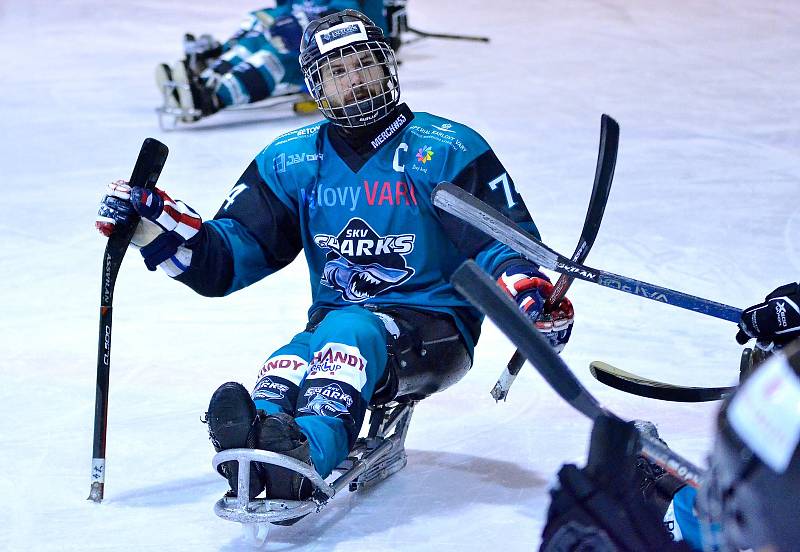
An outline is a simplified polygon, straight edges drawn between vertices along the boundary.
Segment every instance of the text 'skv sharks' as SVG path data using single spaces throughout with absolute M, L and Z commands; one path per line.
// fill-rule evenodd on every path
M 337 236 L 319 234 L 314 236 L 314 241 L 317 246 L 328 251 L 321 281 L 325 285 L 341 292 L 343 299 L 350 302 L 359 302 L 372 298 L 390 288 L 399 285 L 413 275 L 415 270 L 407 265 L 404 256 L 413 250 L 415 238 L 414 234 L 380 236 L 361 218 L 352 218 Z

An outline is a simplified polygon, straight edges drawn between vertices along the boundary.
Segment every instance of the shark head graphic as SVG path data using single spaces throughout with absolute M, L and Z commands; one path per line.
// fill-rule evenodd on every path
M 339 290 L 346 301 L 359 302 L 373 297 L 404 280 L 410 273 L 410 269 L 396 269 L 388 268 L 376 263 L 372 263 L 368 265 L 357 265 L 342 257 L 326 262 L 323 275 L 324 281 L 334 288 Z
M 374 297 L 392 287 L 399 285 L 413 275 L 415 270 L 407 265 L 404 256 L 412 251 L 415 237 L 413 234 L 379 236 L 363 219 L 353 218 L 337 236 L 323 235 L 315 235 L 315 244 L 328 250 L 327 261 L 324 267 L 321 280 L 323 284 L 340 292 L 344 300 L 351 302 L 360 302 Z
M 298 412 L 302 412 L 313 413 L 320 416 L 337 417 L 341 415 L 349 414 L 347 407 L 343 404 L 326 397 L 321 394 L 317 393 L 314 397 L 305 407 L 298 409 Z

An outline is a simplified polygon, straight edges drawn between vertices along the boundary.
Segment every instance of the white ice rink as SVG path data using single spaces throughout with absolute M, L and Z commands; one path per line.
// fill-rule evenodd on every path
M 225 299 L 205 299 L 160 273 L 150 274 L 134 251 L 127 256 L 116 285 L 107 454 L 106 500 L 100 506 L 89 501 L 102 240 L 92 222 L 106 182 L 128 177 L 143 138 L 153 135 L 171 148 L 159 185 L 210 218 L 251 158 L 281 132 L 311 122 L 286 112 L 217 115 L 197 128 L 160 132 L 154 111 L 159 99 L 152 76 L 155 63 L 178 59 L 184 31 L 229 36 L 247 10 L 262 6 L 248 1 L 1 0 L 0 51 L 4 52 L 0 109 L 0 420 L 0 550 L 246 551 L 238 525 L 218 519 L 211 509 L 227 485 L 210 467 L 213 451 L 201 419 L 214 388 L 232 379 L 251 387 L 264 358 L 303 326 L 310 296 L 302 257 L 283 272 Z M 582 224 L 595 166 L 600 114 L 611 113 L 621 124 L 621 143 L 613 191 L 589 265 L 744 308 L 800 274 L 800 4 L 790 0 L 624 1 L 455 0 L 435 2 L 410 1 L 409 22 L 420 29 L 489 35 L 491 44 L 426 39 L 401 50 L 401 90 L 411 109 L 436 113 L 471 125 L 485 136 L 518 184 L 547 244 L 569 256 Z M 340 496 L 327 509 L 291 527 L 274 529 L 267 550 L 355 551 L 536 550 L 549 501 L 548 487 L 562 462 L 583 462 L 590 424 L 559 399 L 527 365 L 505 403 L 495 404 L 488 393 L 514 347 L 487 322 L 471 373 L 454 387 L 419 404 L 407 439 L 408 467 L 370 492 Z M 692 385 L 726 385 L 737 381 L 739 352 L 733 324 L 577 281 L 569 294 L 577 309 L 575 332 L 563 356 L 584 384 L 621 417 L 653 419 L 670 446 L 700 464 L 709 448 L 716 405 L 664 403 L 626 395 L 593 381 L 587 364 L 596 358 L 657 379 Z

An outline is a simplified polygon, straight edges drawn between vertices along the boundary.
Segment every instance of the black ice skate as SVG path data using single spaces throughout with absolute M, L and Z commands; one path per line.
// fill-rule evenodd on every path
M 311 466 L 310 450 L 307 438 L 302 432 L 294 419 L 289 415 L 282 413 L 267 416 L 263 411 L 259 411 L 256 431 L 255 448 L 282 454 L 301 461 Z M 307 478 L 297 472 L 275 465 L 262 465 L 266 474 L 266 496 L 273 499 L 304 500 L 312 495 L 313 486 Z
M 223 52 L 222 45 L 209 34 L 202 34 L 199 38 L 190 33 L 185 33 L 183 42 L 185 58 L 188 63 L 190 68 L 194 73 L 199 75 L 208 67 L 209 63 L 221 56 Z
M 238 448 L 255 448 L 258 424 L 256 408 L 250 394 L 240 383 L 228 382 L 219 387 L 213 394 L 206 415 L 209 435 L 216 452 Z M 250 469 L 249 497 L 254 498 L 264 490 L 266 477 L 261 465 L 252 463 Z M 238 462 L 224 462 L 216 469 L 228 480 L 231 490 L 228 496 L 236 496 L 238 492 Z
M 313 468 L 310 456 L 310 449 L 307 438 L 302 432 L 294 419 L 289 415 L 282 413 L 268 415 L 259 409 L 255 433 L 255 440 L 257 449 L 281 454 L 296 459 Z M 308 499 L 312 496 L 314 487 L 309 479 L 296 471 L 272 464 L 259 464 L 266 481 L 266 498 L 274 500 L 293 500 L 300 501 Z M 273 522 L 278 525 L 292 525 L 304 516 Z
M 640 484 L 640 488 L 645 501 L 655 505 L 662 516 L 666 513 L 674 494 L 687 483 L 677 478 L 668 473 L 661 467 L 638 454 L 636 461 L 636 469 Z M 658 441 L 668 448 L 667 442 L 661 439 L 655 426 L 652 422 L 641 420 L 634 420 L 634 425 L 639 433 Z
M 187 61 L 179 61 L 172 69 L 173 81 L 179 97 L 179 107 L 182 112 L 180 118 L 183 122 L 194 122 L 204 117 L 215 113 L 221 109 L 219 101 L 213 90 L 206 86 L 202 80 L 190 67 Z

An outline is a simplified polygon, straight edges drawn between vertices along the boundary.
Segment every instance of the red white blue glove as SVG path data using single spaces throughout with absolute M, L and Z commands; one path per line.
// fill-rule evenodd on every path
M 779 287 L 765 297 L 765 301 L 745 309 L 739 323 L 739 330 L 736 336 L 737 342 L 743 345 L 753 338 L 757 339 L 756 346 L 765 351 L 770 351 L 775 347 L 779 348 L 800 336 L 800 283 L 791 283 Z
M 570 338 L 574 319 L 574 311 L 571 301 L 564 297 L 558 305 L 551 309 L 543 311 L 547 299 L 552 294 L 554 287 L 547 276 L 539 270 L 537 266 L 529 261 L 520 260 L 508 263 L 501 268 L 502 272 L 497 279 L 498 284 L 516 301 L 520 309 L 535 321 L 535 326 L 548 341 L 557 353 L 561 352 Z
M 131 242 L 133 246 L 139 248 L 148 269 L 154 271 L 159 265 L 169 276 L 174 277 L 184 272 L 190 264 L 192 253 L 185 245 L 201 229 L 202 219 L 193 209 L 181 201 L 173 200 L 164 192 L 158 189 L 150 190 L 140 187 L 131 187 L 127 182 L 119 180 L 108 185 L 107 194 L 101 202 L 95 225 L 100 232 L 107 237 L 112 235 L 117 226 L 128 226 L 136 215 L 141 217 Z

